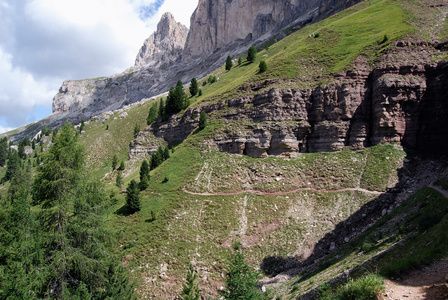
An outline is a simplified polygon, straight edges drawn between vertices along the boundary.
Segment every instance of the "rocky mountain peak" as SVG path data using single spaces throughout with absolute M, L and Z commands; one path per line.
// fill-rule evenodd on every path
M 145 41 L 137 56 L 135 63 L 135 67 L 153 66 L 169 64 L 176 60 L 182 53 L 184 48 L 187 36 L 189 31 L 187 27 L 178 22 L 175 21 L 174 17 L 171 13 L 167 12 L 162 17 L 157 26 L 157 30 Z

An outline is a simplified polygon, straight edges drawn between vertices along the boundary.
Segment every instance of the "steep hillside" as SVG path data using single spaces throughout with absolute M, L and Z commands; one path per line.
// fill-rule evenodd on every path
M 447 72 L 448 4 L 444 1 L 366 0 L 326 19 L 293 32 L 277 43 L 275 37 L 260 45 L 255 63 L 249 63 L 245 56 L 228 71 L 222 66 L 198 81 L 202 94 L 188 98 L 190 105 L 178 113 L 160 116 L 147 126 L 147 117 L 151 107 L 166 99 L 166 95 L 121 107 L 110 98 L 110 104 L 115 110 L 102 113 L 87 121 L 79 138 L 87 151 L 88 177 L 103 184 L 110 194 L 110 205 L 105 218 L 105 230 L 118 233 L 118 240 L 112 249 L 133 279 L 139 296 L 144 299 L 175 299 L 179 296 L 190 261 L 197 272 L 203 298 L 216 297 L 224 285 L 233 242 L 241 242 L 247 263 L 262 274 L 260 287 L 267 299 L 310 299 L 336 293 L 339 286 L 371 273 L 394 277 L 447 256 L 447 202 L 448 162 L 446 157 L 448 121 L 448 83 Z M 151 171 L 149 185 L 141 194 L 141 210 L 131 214 L 126 205 L 126 195 L 120 192 L 134 179 L 140 181 L 139 171 L 142 160 L 149 160 L 159 146 L 170 147 L 169 158 Z M 203 130 L 198 128 L 201 111 L 206 113 L 207 123 Z M 114 155 L 119 162 L 123 161 L 123 172 L 111 167 Z M 260 74 L 258 66 L 262 59 L 267 62 L 268 70 Z M 129 72 L 130 79 L 122 84 L 137 83 L 138 76 Z M 8 183 L 0 185 L 0 196 L 8 194 Z M 351 2 L 324 0 L 322 5 Z M 113 79 L 97 79 L 106 85 L 114 83 Z M 120 95 L 119 83 L 110 89 Z M 46 137 L 45 148 L 52 138 Z M 37 165 L 37 157 L 31 160 Z
M 108 226 L 122 233 L 116 250 L 138 283 L 138 291 L 143 298 L 171 299 L 178 295 L 190 261 L 198 271 L 203 296 L 216 296 L 223 283 L 231 243 L 241 241 L 250 265 L 263 271 L 266 277 L 261 281 L 271 298 L 292 299 L 315 296 L 331 286 L 318 287 L 325 283 L 335 285 L 346 282 L 347 277 L 356 278 L 368 270 L 389 276 L 445 256 L 446 199 L 434 189 L 425 188 L 447 171 L 447 161 L 438 154 L 433 161 L 420 155 L 430 148 L 443 152 L 447 149 L 446 130 L 446 57 L 447 7 L 444 3 L 377 0 L 364 2 L 321 22 L 302 29 L 259 53 L 255 64 L 245 62 L 226 72 L 223 67 L 212 73 L 219 80 L 202 85 L 203 96 L 190 98 L 191 107 L 165 121 L 159 119 L 146 128 L 145 119 L 151 106 L 161 99 L 151 100 L 111 113 L 101 115 L 88 122 L 82 138 L 90 153 L 89 161 L 97 177 L 118 193 L 115 183 L 117 172 L 110 169 L 112 156 L 117 153 L 122 160 L 129 155 L 124 174 L 124 188 L 131 179 L 138 179 L 138 167 L 160 145 L 174 146 L 170 159 L 151 172 L 150 187 L 142 193 L 142 211 L 134 214 L 126 213 L 124 196 L 120 196 L 109 217 Z M 199 112 L 207 111 L 208 124 L 204 130 L 198 131 Z M 265 73 L 257 73 L 260 59 L 266 60 L 270 69 Z M 132 129 L 137 122 L 141 129 L 135 136 Z M 336 152 L 308 153 L 316 151 L 340 151 Z M 403 256 L 402 262 L 390 263 Z M 405 254 L 410 247 L 414 252 Z
M 66 119 L 76 123 L 107 111 L 113 110 L 127 105 L 165 92 L 179 80 L 187 84 L 193 77 L 200 77 L 220 66 L 228 55 L 242 55 L 251 44 L 258 45 L 267 39 L 279 40 L 294 31 L 304 26 L 352 5 L 359 1 L 294 1 L 288 0 L 276 1 L 275 7 L 259 5 L 258 1 L 225 1 L 216 0 L 209 2 L 201 1 L 192 19 L 191 29 L 186 37 L 187 29 L 172 18 L 163 17 L 154 33 L 147 40 L 137 56 L 136 65 L 121 73 L 106 77 L 73 81 L 65 80 L 58 93 L 54 98 L 53 109 L 54 114 L 27 128 L 21 136 L 35 135 L 44 124 L 59 127 Z M 239 24 L 237 37 L 233 28 L 222 24 Z M 274 15 L 265 11 L 270 8 L 278 10 Z M 213 7 L 210 15 L 203 5 Z M 255 26 L 242 26 L 241 20 Z M 239 39 L 239 35 L 250 36 L 246 39 Z M 251 10 L 241 9 L 247 5 Z M 206 33 L 209 29 L 213 34 Z

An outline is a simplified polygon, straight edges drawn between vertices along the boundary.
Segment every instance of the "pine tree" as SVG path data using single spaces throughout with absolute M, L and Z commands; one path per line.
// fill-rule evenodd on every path
M 121 190 L 122 186 L 122 176 L 121 171 L 118 171 L 117 173 L 116 182 L 116 186 L 120 188 Z
M 251 63 L 253 63 L 255 60 L 257 55 L 257 51 L 255 47 L 256 46 L 251 46 L 248 51 L 247 60 Z
M 151 155 L 151 165 L 150 169 L 152 170 L 158 167 L 163 162 L 163 158 L 164 152 L 162 146 L 159 146 L 156 152 Z
M 195 96 L 198 92 L 199 88 L 198 87 L 198 83 L 196 79 L 197 78 L 192 78 L 189 89 L 191 96 Z
M 163 161 L 164 161 L 170 158 L 170 152 L 168 147 L 164 147 L 163 150 L 163 157 L 162 155 Z
M 38 279 L 41 290 L 36 292 L 35 297 L 40 298 L 79 299 L 104 298 L 103 294 L 109 289 L 119 289 L 121 284 L 128 283 L 112 283 L 111 279 L 118 275 L 112 266 L 117 266 L 115 258 L 110 256 L 107 250 L 110 234 L 102 228 L 101 217 L 108 198 L 104 189 L 97 183 L 87 183 L 84 178 L 84 151 L 77 141 L 78 135 L 73 126 L 65 125 L 54 139 L 54 143 L 44 155 L 44 162 L 39 168 L 33 186 L 33 199 L 36 204 L 41 204 L 41 210 L 39 214 L 39 225 L 44 245 L 36 255 L 44 260 L 36 265 L 37 275 L 31 274 L 25 278 L 33 278 L 33 284 Z M 124 285 L 122 288 L 128 290 Z
M 158 116 L 158 110 L 157 103 L 154 103 L 151 107 L 148 114 L 147 121 L 147 125 L 149 125 L 153 123 Z
M 197 280 L 197 273 L 194 269 L 193 265 L 190 263 L 188 272 L 187 274 L 186 283 L 183 283 L 183 289 L 181 293 L 181 296 L 183 300 L 200 300 L 201 298 L 200 292 Z
M 259 73 L 265 73 L 263 72 L 267 71 L 268 67 L 266 62 L 265 60 L 261 60 L 259 66 Z
M 136 181 L 132 180 L 129 184 L 127 188 L 127 198 L 126 196 L 127 208 L 132 212 L 136 212 L 140 210 L 140 200 L 139 191 L 140 193 L 139 187 Z
M 159 116 L 161 117 L 162 121 L 166 121 L 166 105 L 163 98 L 161 98 L 159 104 Z
M 125 170 L 125 166 L 124 161 L 121 161 L 120 165 L 118 169 L 120 171 L 121 171 Z
M 240 57 L 242 56 L 238 57 L 238 65 L 239 67 L 242 63 L 242 57 Z
M 11 179 L 18 168 L 20 168 L 20 159 L 18 154 L 16 150 L 12 149 L 10 153 L 9 152 L 9 156 L 6 167 L 6 171 L 2 181 L 3 182 L 7 181 Z
M 8 147 L 7 138 L 5 137 L 0 139 L 0 167 L 6 166 L 5 165 L 7 159 L 8 153 Z
M 181 81 L 179 80 L 176 85 L 176 87 L 171 87 L 168 94 L 167 99 L 166 108 L 165 106 L 166 113 L 167 115 L 171 115 L 177 113 L 183 109 L 186 108 L 186 95 L 183 89 L 183 86 Z
M 117 166 L 118 162 L 118 158 L 116 154 L 115 153 L 112 159 L 112 163 L 111 164 L 112 170 L 116 170 L 115 169 Z
M 202 110 L 200 114 L 199 123 L 199 129 L 202 130 L 206 127 L 207 123 L 207 121 L 206 114 L 204 110 Z
M 234 300 L 252 300 L 263 299 L 263 295 L 257 290 L 258 278 L 259 276 L 257 272 L 249 267 L 246 263 L 242 251 L 242 247 L 240 243 L 234 243 L 233 248 L 234 252 L 230 259 L 230 265 L 226 276 L 225 289 L 219 292 L 225 299 Z
M 228 71 L 230 71 L 233 66 L 232 60 L 230 56 L 228 56 L 226 60 L 225 69 Z
M 149 184 L 150 176 L 149 171 L 150 173 L 150 169 L 147 161 L 145 160 L 144 160 L 141 165 L 140 170 L 140 180 L 139 187 L 141 191 L 144 190 L 146 190 Z

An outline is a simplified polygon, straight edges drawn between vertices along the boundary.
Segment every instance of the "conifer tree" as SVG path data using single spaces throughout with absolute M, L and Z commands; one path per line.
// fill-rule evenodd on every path
M 226 275 L 225 290 L 219 291 L 220 295 L 229 300 L 239 300 L 243 299 L 248 300 L 254 300 L 263 299 L 262 294 L 257 290 L 258 278 L 259 276 L 256 271 L 250 268 L 245 261 L 242 251 L 242 247 L 240 243 L 234 243 L 233 248 L 234 252 L 230 259 L 230 265 Z
M 242 56 L 238 57 L 238 65 L 240 66 L 242 63 L 242 57 L 240 57 Z
M 117 173 L 116 182 L 116 186 L 120 188 L 121 190 L 122 186 L 122 176 L 121 171 L 118 171 Z
M 166 105 L 163 98 L 160 99 L 158 110 L 159 108 L 159 116 L 161 117 L 162 121 L 165 121 L 166 119 Z
M 230 71 L 233 66 L 232 60 L 230 56 L 228 56 L 226 60 L 225 69 L 228 71 Z
M 4 182 L 10 180 L 14 174 L 17 169 L 20 168 L 20 159 L 17 151 L 13 149 L 12 149 L 9 154 L 9 158 L 7 162 L 5 175 L 4 176 L 2 180 L 2 182 Z
M 181 296 L 183 300 L 200 300 L 201 298 L 200 292 L 197 280 L 197 273 L 194 269 L 193 265 L 190 263 L 188 272 L 187 274 L 186 283 L 183 283 L 183 289 L 181 293 Z
M 136 181 L 132 180 L 129 184 L 126 191 L 127 193 L 126 201 L 127 203 L 127 208 L 132 212 L 136 212 L 140 210 L 140 198 L 139 194 L 140 190 L 138 185 Z
M 7 159 L 8 153 L 8 147 L 7 138 L 5 137 L 0 139 L 0 167 L 6 166 L 5 165 Z
M 259 66 L 259 73 L 265 73 L 263 72 L 267 71 L 268 67 L 266 62 L 265 60 L 261 60 Z
M 121 284 L 127 284 L 110 280 L 118 275 L 114 269 L 116 265 L 115 258 L 111 257 L 106 248 L 109 234 L 101 228 L 101 215 L 107 201 L 107 196 L 104 189 L 97 183 L 87 183 L 84 178 L 84 151 L 77 141 L 78 135 L 73 126 L 66 125 L 62 128 L 60 133 L 54 137 L 54 143 L 44 155 L 44 162 L 39 168 L 33 186 L 33 199 L 36 204 L 41 204 L 41 210 L 39 214 L 39 225 L 45 247 L 39 250 L 38 257 L 43 257 L 43 261 L 38 264 L 36 270 L 41 270 L 37 275 L 32 277 L 34 281 L 38 280 L 42 290 L 35 292 L 36 298 L 82 299 L 105 298 L 108 290 L 129 289 Z
M 197 78 L 192 78 L 189 89 L 191 96 L 195 96 L 198 92 L 199 88 L 198 87 L 198 83 L 196 79 Z
M 158 110 L 157 103 L 154 103 L 151 107 L 148 114 L 147 121 L 147 125 L 149 125 L 153 123 L 158 116 Z
M 149 184 L 150 176 L 149 171 L 150 173 L 150 169 L 147 161 L 145 160 L 144 160 L 141 165 L 140 170 L 140 181 L 139 186 L 141 191 L 144 190 L 146 190 Z
M 251 46 L 248 51 L 247 60 L 251 63 L 253 63 L 255 60 L 257 55 L 257 51 L 255 47 L 256 46 Z
M 207 121 L 206 114 L 204 110 L 202 110 L 200 114 L 199 123 L 199 129 L 202 130 L 206 127 Z
M 118 169 L 120 171 L 121 171 L 125 170 L 125 166 L 124 161 L 121 161 L 120 165 Z

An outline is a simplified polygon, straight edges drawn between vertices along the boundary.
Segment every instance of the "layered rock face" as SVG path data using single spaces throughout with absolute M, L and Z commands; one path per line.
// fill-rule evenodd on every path
M 366 66 L 359 65 L 357 69 L 336 76 L 334 84 L 310 89 L 295 88 L 285 89 L 273 88 L 265 92 L 233 99 L 189 110 L 182 116 L 173 116 L 169 122 L 153 124 L 150 131 L 159 138 L 163 138 L 165 144 L 183 140 L 197 128 L 200 110 L 204 110 L 212 118 L 222 119 L 223 126 L 215 133 L 211 142 L 222 151 L 255 157 L 265 157 L 269 155 L 293 156 L 305 152 L 339 151 L 345 149 L 358 149 L 383 143 L 396 142 L 409 149 L 444 152 L 448 149 L 448 63 L 439 63 L 396 65 L 385 63 L 372 71 Z M 408 49 L 418 49 L 426 45 L 409 45 Z M 153 140 L 146 143 L 147 148 L 154 148 Z M 266 82 L 262 85 L 268 86 L 274 82 Z M 402 51 L 398 45 L 397 52 Z M 260 89 L 254 85 L 253 90 Z
M 152 34 L 144 43 L 137 56 L 135 63 L 135 67 L 150 66 L 158 66 L 172 63 L 182 54 L 185 44 L 187 36 L 189 31 L 187 27 L 176 21 L 171 13 L 165 13 L 161 19 L 157 26 L 157 31 Z

